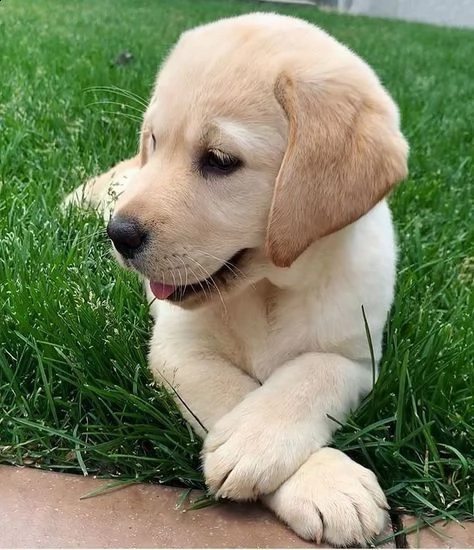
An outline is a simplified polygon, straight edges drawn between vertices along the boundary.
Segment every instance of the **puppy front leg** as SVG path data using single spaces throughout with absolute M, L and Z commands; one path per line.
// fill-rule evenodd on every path
M 360 398 L 370 390 L 372 383 L 371 369 L 339 355 L 323 353 L 306 353 L 286 363 L 271 375 L 261 387 L 250 393 L 233 410 L 218 421 L 206 438 L 203 451 L 205 477 L 210 488 L 216 495 L 237 500 L 252 499 L 274 491 L 297 470 L 315 452 L 328 444 L 338 424 L 332 420 L 343 421 L 349 412 L 358 405 Z
M 210 355 L 206 358 L 202 358 L 202 352 L 190 353 L 180 353 L 175 356 L 168 356 L 162 354 L 163 350 L 152 346 L 149 357 L 149 365 L 156 381 L 169 389 L 182 413 L 197 434 L 204 438 L 209 430 L 224 416 L 233 409 L 250 393 L 260 387 L 259 383 L 254 379 L 222 358 Z
M 140 160 L 138 154 L 137 156 L 119 163 L 106 172 L 89 180 L 69 194 L 62 202 L 63 211 L 71 206 L 94 209 L 103 215 L 105 221 L 108 221 L 114 209 L 115 203 L 119 195 L 123 192 L 140 168 Z

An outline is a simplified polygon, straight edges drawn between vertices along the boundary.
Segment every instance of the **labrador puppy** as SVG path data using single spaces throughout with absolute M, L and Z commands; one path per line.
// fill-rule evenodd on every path
M 382 334 L 394 293 L 396 250 L 390 213 L 384 196 L 407 175 L 408 146 L 400 131 L 398 109 L 368 64 L 319 28 L 301 20 L 274 14 L 255 13 L 210 23 L 184 33 L 161 68 L 143 121 L 139 154 L 77 190 L 66 202 L 86 202 L 112 215 L 106 229 L 121 263 L 142 275 L 155 323 L 149 354 L 149 366 L 157 382 L 173 387 L 185 417 L 204 439 L 202 458 L 206 484 L 215 496 L 236 500 L 260 499 L 303 538 L 336 545 L 365 544 L 384 529 L 388 505 L 374 474 L 328 445 L 337 426 L 372 388 L 373 372 L 362 307 L 368 320 L 376 362 L 381 358 Z

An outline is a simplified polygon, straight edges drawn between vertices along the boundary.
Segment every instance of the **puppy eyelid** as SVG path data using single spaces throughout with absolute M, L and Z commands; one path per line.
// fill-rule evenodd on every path
M 153 133 L 151 133 L 152 143 L 152 150 L 153 152 L 156 148 L 156 139 Z
M 242 165 L 242 161 L 230 154 L 217 149 L 209 149 L 201 156 L 200 163 L 200 172 L 205 177 L 211 175 L 227 175 L 239 169 Z

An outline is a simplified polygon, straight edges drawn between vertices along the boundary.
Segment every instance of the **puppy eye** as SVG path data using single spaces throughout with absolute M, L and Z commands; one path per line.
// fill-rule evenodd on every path
M 204 175 L 212 174 L 217 175 L 226 175 L 238 169 L 242 164 L 240 160 L 227 153 L 217 150 L 208 150 L 201 159 L 201 169 Z
M 153 133 L 151 134 L 152 142 L 152 151 L 155 151 L 156 147 L 156 139 Z

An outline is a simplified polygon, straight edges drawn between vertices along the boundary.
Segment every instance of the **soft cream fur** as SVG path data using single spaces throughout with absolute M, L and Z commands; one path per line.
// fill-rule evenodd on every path
M 236 271 L 236 278 L 181 305 L 155 300 L 150 309 L 156 321 L 150 346 L 149 365 L 158 382 L 172 385 L 207 430 L 208 434 L 177 400 L 192 426 L 205 438 L 202 456 L 206 483 L 215 495 L 237 500 L 259 498 L 302 537 L 341 545 L 369 541 L 385 527 L 387 503 L 374 475 L 338 451 L 326 447 L 338 425 L 331 418 L 342 422 L 372 388 L 371 358 L 361 307 L 365 308 L 377 362 L 381 356 L 382 333 L 393 298 L 396 252 L 390 212 L 383 196 L 406 175 L 407 145 L 399 130 L 399 111 L 370 68 L 358 57 L 320 29 L 297 19 L 271 14 L 252 14 L 213 23 L 184 33 L 160 71 L 143 124 L 140 154 L 76 191 L 67 201 L 77 203 L 80 197 L 106 212 L 114 205 L 106 199 L 110 182 L 119 196 L 114 213 L 134 218 L 150 233 L 146 248 L 136 260 L 125 262 L 141 274 L 151 302 L 148 279 L 176 285 L 205 279 L 241 248 L 250 249 Z M 218 148 L 241 158 L 244 166 L 231 175 L 205 178 L 196 166 L 201 151 Z

